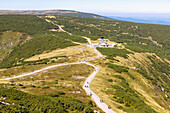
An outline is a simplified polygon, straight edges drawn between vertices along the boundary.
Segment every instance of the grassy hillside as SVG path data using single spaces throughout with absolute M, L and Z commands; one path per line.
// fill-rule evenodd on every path
M 1 49 L 2 53 L 4 51 L 8 52 L 5 54 L 3 53 L 4 58 L 0 65 L 0 69 L 1 68 L 11 67 L 17 65 L 17 62 L 30 57 L 34 55 L 39 54 L 45 51 L 49 50 L 53 50 L 57 48 L 63 48 L 76 45 L 70 41 L 85 42 L 86 42 L 86 40 L 76 36 L 69 36 L 68 34 L 64 33 L 49 31 L 51 29 L 58 29 L 58 27 L 52 24 L 45 21 L 46 20 L 41 19 L 36 16 L 18 15 L 0 15 L 0 22 L 1 26 L 0 27 L 1 37 L 3 37 L 4 32 L 11 30 L 17 32 L 24 33 L 27 35 L 29 35 L 34 38 L 32 38 L 28 41 L 25 43 L 21 45 L 14 44 L 14 45 L 7 48 L 3 48 Z M 8 42 L 6 41 L 10 40 L 10 44 L 11 42 L 16 40 L 17 41 L 14 37 L 10 39 L 7 37 L 3 38 L 1 45 L 2 46 L 4 46 L 8 44 Z M 6 55 L 10 50 L 10 53 L 7 57 Z
M 18 32 L 8 31 L 6 32 L 1 33 L 0 38 L 0 60 L 4 59 L 9 53 L 10 55 L 11 50 L 12 51 L 11 49 L 17 45 L 22 44 L 27 38 L 27 36 Z
M 130 113 L 143 113 L 152 112 L 167 113 L 169 110 L 169 99 L 170 101 L 169 94 L 170 96 L 169 89 L 170 91 L 169 83 L 170 79 L 169 78 L 170 70 L 169 72 L 169 67 L 166 62 L 161 62 L 157 56 L 155 59 L 154 55 L 140 54 L 142 53 L 134 54 L 128 54 L 127 53 L 128 57 L 122 57 L 120 53 L 119 57 L 112 57 L 110 56 L 111 52 L 106 53 L 106 51 L 100 51 L 103 53 L 108 56 L 103 59 L 98 61 L 99 62 L 92 62 L 99 66 L 101 70 L 100 71 L 96 76 L 93 81 L 91 85 L 92 90 L 99 95 L 99 97 L 103 98 L 106 103 L 111 105 L 116 112 L 122 112 L 122 111 Z M 152 60 L 149 59 L 151 58 Z M 136 67 L 134 68 L 131 67 Z

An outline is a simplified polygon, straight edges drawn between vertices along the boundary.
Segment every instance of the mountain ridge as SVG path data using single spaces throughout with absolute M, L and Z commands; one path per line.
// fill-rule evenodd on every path
M 82 12 L 73 10 L 58 10 L 52 9 L 54 10 L 0 10 L 0 15 L 6 15 L 10 14 L 17 15 L 53 15 L 57 16 L 55 15 L 70 16 L 80 17 L 91 18 L 101 19 L 108 20 L 114 20 L 111 18 L 107 17 L 91 13 Z

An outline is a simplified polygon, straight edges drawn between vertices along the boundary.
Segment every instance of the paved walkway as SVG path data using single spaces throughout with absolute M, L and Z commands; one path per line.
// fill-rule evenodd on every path
M 55 65 L 40 69 L 41 70 L 38 70 L 28 73 L 20 75 L 13 77 L 12 77 L 1 79 L 0 80 L 9 80 L 22 77 L 30 75 L 37 73 L 53 68 L 67 65 L 82 64 L 86 64 L 95 68 L 95 70 L 86 80 L 83 86 L 83 88 L 88 95 L 91 96 L 91 97 L 100 109 L 102 109 L 104 112 L 109 113 L 116 113 L 116 112 L 108 108 L 108 104 L 107 106 L 104 102 L 101 102 L 101 99 L 91 90 L 89 86 L 90 86 L 90 84 L 94 78 L 97 73 L 99 72 L 100 68 L 92 64 L 87 62 L 88 61 L 96 59 L 103 57 L 103 56 L 94 46 L 91 42 L 90 38 L 89 38 L 82 36 L 82 38 L 84 38 L 88 41 L 89 45 L 98 55 L 97 57 L 93 57 L 76 63 L 66 63 Z M 58 25 L 57 25 L 60 29 L 60 30 L 69 34 L 69 35 L 73 35 L 71 33 L 67 32 L 64 30 Z M 47 22 L 51 22 L 49 21 L 46 19 Z

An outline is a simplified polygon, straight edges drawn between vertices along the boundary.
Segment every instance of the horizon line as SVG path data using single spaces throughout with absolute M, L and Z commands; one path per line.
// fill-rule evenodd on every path
M 102 14 L 100 13 L 114 14 L 118 14 L 122 13 L 127 14 L 127 13 L 132 14 L 137 14 L 135 13 L 142 14 L 170 14 L 170 12 L 128 12 L 124 11 L 126 12 L 120 11 L 102 11 L 104 12 L 98 11 L 86 11 L 71 9 L 58 9 L 53 8 L 49 9 L 0 9 L 0 11 L 41 11 L 56 10 L 63 10 L 74 11 L 88 13 L 98 13 Z

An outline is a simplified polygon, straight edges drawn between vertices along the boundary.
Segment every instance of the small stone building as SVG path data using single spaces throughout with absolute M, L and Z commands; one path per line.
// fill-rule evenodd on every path
M 99 47 L 108 47 L 109 45 L 108 41 L 110 40 L 108 39 L 103 38 L 105 37 L 100 37 L 99 43 Z

